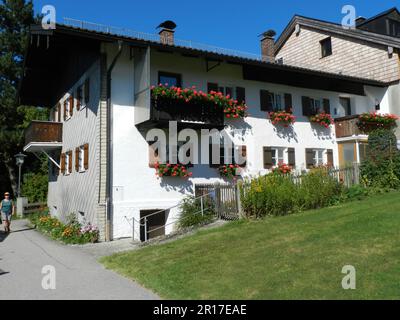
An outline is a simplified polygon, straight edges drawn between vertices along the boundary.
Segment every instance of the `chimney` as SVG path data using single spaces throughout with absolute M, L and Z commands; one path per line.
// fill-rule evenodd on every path
M 261 41 L 261 49 L 262 61 L 267 62 L 275 62 L 275 49 L 274 38 L 276 34 L 276 32 L 272 30 L 268 30 L 261 35 L 262 36 Z
M 174 35 L 175 31 L 171 29 L 163 28 L 159 33 L 160 37 L 160 41 L 162 44 L 173 45 L 174 43 Z

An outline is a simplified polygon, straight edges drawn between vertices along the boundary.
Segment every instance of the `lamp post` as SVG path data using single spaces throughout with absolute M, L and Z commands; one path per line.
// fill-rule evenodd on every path
M 18 186 L 17 196 L 20 197 L 21 193 L 21 188 L 20 190 L 21 184 L 21 169 L 24 162 L 24 158 L 27 156 L 21 153 L 17 153 L 19 154 L 15 155 L 16 160 L 16 164 L 19 168 Z

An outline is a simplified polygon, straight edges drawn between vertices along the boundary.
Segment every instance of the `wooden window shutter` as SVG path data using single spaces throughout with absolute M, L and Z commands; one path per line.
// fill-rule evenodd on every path
M 83 158 L 84 164 L 84 169 L 87 170 L 89 169 L 89 144 L 85 144 L 84 147 L 84 160 Z
M 218 90 L 218 84 L 216 83 L 208 83 L 207 88 L 208 93 L 211 93 L 209 92 L 213 91 L 217 92 Z
M 67 100 L 65 100 L 63 105 L 64 105 L 63 115 L 64 121 L 67 119 L 67 109 L 68 105 L 67 104 Z
M 65 174 L 66 164 L 66 155 L 67 154 L 63 153 L 61 155 L 60 161 L 61 159 L 60 164 L 60 170 L 62 174 Z
M 72 118 L 74 106 L 74 97 L 72 93 L 69 98 L 69 109 L 70 115 Z
M 82 86 L 79 86 L 77 89 L 77 96 L 76 107 L 77 111 L 79 111 L 81 106 L 82 96 Z
M 314 110 L 313 109 L 312 100 L 308 97 L 303 96 L 302 99 L 302 107 L 303 115 L 306 116 L 311 116 L 315 114 Z
M 288 165 L 294 168 L 295 168 L 296 164 L 295 159 L 295 148 L 288 148 Z
M 221 157 L 223 154 L 221 156 L 221 151 L 224 152 L 224 151 L 225 150 L 218 145 L 209 144 L 209 166 L 212 168 L 218 168 L 220 165 L 221 161 Z M 212 160 L 213 158 L 213 150 L 216 155 L 218 150 L 220 150 L 220 155 L 219 160 L 215 165 Z
M 333 149 L 328 149 L 327 152 L 327 165 L 330 167 L 334 167 L 333 151 Z
M 85 81 L 84 88 L 84 92 L 85 104 L 89 103 L 90 99 L 90 78 L 87 78 Z
M 270 147 L 263 147 L 263 158 L 264 168 L 267 169 L 271 169 L 273 167 L 272 158 L 272 148 Z
M 247 146 L 245 145 L 242 145 L 238 146 L 238 151 L 241 156 L 243 159 L 247 159 Z M 243 168 L 246 167 L 247 163 L 247 161 L 245 161 L 245 162 L 239 165 L 239 166 Z
M 75 168 L 76 172 L 79 172 L 79 157 L 80 149 L 78 146 L 75 150 Z
M 72 173 L 72 167 L 73 155 L 72 151 L 70 151 L 68 152 L 69 156 L 68 168 L 68 172 L 71 173 Z
M 285 93 L 284 96 L 285 110 L 286 112 L 290 112 L 293 108 L 292 101 L 292 95 L 287 93 Z
M 329 114 L 331 113 L 330 110 L 330 100 L 328 99 L 323 99 L 323 109 L 325 113 Z
M 310 169 L 314 167 L 314 153 L 313 149 L 306 149 L 306 165 L 307 169 Z
M 244 103 L 245 103 L 246 99 L 245 88 L 241 87 L 237 87 L 236 90 L 236 100 L 237 100 L 239 104 Z
M 155 142 L 150 142 L 149 149 L 149 167 L 151 168 L 155 168 L 156 163 L 159 162 L 159 154 L 158 150 L 156 150 L 152 144 Z
M 261 111 L 265 111 L 269 112 L 273 111 L 273 104 L 271 99 L 270 98 L 271 93 L 266 90 L 260 90 L 260 103 Z

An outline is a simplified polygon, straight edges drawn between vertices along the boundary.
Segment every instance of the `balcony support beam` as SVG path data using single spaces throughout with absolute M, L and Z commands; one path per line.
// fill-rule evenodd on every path
M 60 169 L 61 169 L 61 168 L 60 164 L 55 161 L 44 149 L 41 149 L 41 152 L 44 153 L 51 162 Z M 41 160 L 39 156 L 38 156 L 36 152 L 33 152 L 34 155 L 40 160 Z

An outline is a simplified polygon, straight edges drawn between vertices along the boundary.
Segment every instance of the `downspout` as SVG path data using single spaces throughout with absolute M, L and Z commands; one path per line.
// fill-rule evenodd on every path
M 112 176 L 112 152 L 113 130 L 113 122 L 112 111 L 111 94 L 112 72 L 118 60 L 122 53 L 122 41 L 118 41 L 118 52 L 114 58 L 110 66 L 107 71 L 107 132 L 106 136 L 107 144 L 107 168 L 106 191 L 106 241 L 111 241 L 112 232 L 111 231 L 112 206 L 113 202 L 112 197 L 112 182 L 111 184 Z

